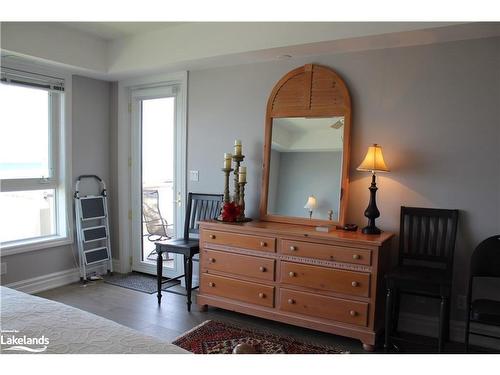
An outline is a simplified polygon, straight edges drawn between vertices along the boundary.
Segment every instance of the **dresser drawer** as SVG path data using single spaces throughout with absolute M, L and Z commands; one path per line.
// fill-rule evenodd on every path
M 264 285 L 257 283 L 243 281 L 230 278 L 206 274 L 201 274 L 200 291 L 203 294 L 208 294 L 241 301 L 258 305 L 269 307 L 274 307 L 274 287 Z
M 361 326 L 367 326 L 368 314 L 368 303 L 347 300 L 317 295 L 311 293 L 301 292 L 284 289 L 280 289 L 279 310 L 311 316 L 353 324 Z
M 271 237 L 238 234 L 227 232 L 208 230 L 202 230 L 202 241 L 208 244 L 214 244 L 232 247 L 271 252 L 276 252 L 276 239 Z
M 283 240 L 281 243 L 280 252 L 284 254 L 296 256 L 313 258 L 332 261 L 366 265 L 371 265 L 371 250 L 353 248 L 340 246 L 306 242 L 289 240 Z
M 202 257 L 203 266 L 208 269 L 223 272 L 265 280 L 274 281 L 275 273 L 275 259 L 270 259 L 243 255 L 211 250 L 204 250 Z
M 280 279 L 281 283 L 295 285 L 320 290 L 330 291 L 352 295 L 368 297 L 369 293 L 370 274 L 365 273 L 341 270 L 318 266 L 307 265 L 288 262 L 281 262 L 281 274 Z

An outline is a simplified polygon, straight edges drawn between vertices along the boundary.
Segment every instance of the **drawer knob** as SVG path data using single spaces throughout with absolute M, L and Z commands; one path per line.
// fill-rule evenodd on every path
M 288 299 L 287 303 L 288 301 L 288 304 L 294 304 L 295 302 L 296 301 L 292 299 Z
M 260 244 L 261 247 L 266 247 L 267 245 L 267 243 L 263 241 L 261 241 Z
M 353 310 L 350 310 L 349 314 L 354 317 L 355 316 L 357 316 L 357 312 Z
M 359 283 L 355 281 L 354 281 L 350 284 L 354 287 L 360 286 L 359 285 Z
M 289 271 L 289 276 L 291 277 L 295 277 L 296 273 L 295 275 L 295 272 L 291 271 L 290 273 Z
M 215 263 L 215 259 L 214 258 L 210 258 L 208 259 L 209 263 Z
M 208 283 L 209 287 L 215 287 L 215 283 L 211 282 Z
M 260 272 L 266 272 L 266 268 L 264 266 L 260 266 L 259 268 Z
M 211 234 L 209 236 L 210 239 L 214 239 L 217 237 L 215 235 Z
M 261 292 L 261 293 L 258 294 L 259 298 L 263 299 L 264 297 L 265 299 L 265 294 Z
M 296 251 L 298 249 L 294 246 L 290 246 L 290 250 L 292 251 Z
M 354 260 L 356 260 L 360 259 L 360 255 L 358 254 L 353 254 L 353 256 L 352 256 Z

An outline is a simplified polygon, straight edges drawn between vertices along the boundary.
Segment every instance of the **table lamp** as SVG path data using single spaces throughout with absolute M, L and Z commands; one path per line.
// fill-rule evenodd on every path
M 368 151 L 363 161 L 356 170 L 361 171 L 368 171 L 372 173 L 372 180 L 370 188 L 369 186 L 370 194 L 370 199 L 369 204 L 364 213 L 364 214 L 368 219 L 368 225 L 362 229 L 362 233 L 367 234 L 377 234 L 381 233 L 380 229 L 375 226 L 375 219 L 379 217 L 380 213 L 376 204 L 376 192 L 378 189 L 376 185 L 376 172 L 390 172 L 384 161 L 381 147 L 376 144 L 371 145 L 373 146 L 369 146 Z
M 304 207 L 305 208 L 309 210 L 309 215 L 310 219 L 312 218 L 312 214 L 314 209 L 317 208 L 317 199 L 312 195 L 310 196 L 309 196 L 307 201 Z

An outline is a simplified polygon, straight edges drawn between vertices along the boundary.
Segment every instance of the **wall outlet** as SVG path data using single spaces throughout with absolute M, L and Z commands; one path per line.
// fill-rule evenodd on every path
M 197 181 L 195 182 L 199 181 L 199 171 L 195 170 L 191 170 L 189 171 L 190 181 Z
M 466 296 L 464 295 L 458 295 L 457 298 L 457 309 L 466 311 Z
M 0 271 L 0 275 L 3 275 L 7 273 L 7 264 L 5 263 L 1 263 Z

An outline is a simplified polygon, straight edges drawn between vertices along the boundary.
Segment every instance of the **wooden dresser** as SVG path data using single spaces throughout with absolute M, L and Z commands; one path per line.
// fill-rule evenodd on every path
M 240 224 L 214 222 L 203 222 L 200 226 L 200 290 L 197 300 L 201 310 L 206 309 L 208 305 L 353 338 L 360 339 L 365 350 L 373 350 L 377 334 L 383 326 L 384 298 L 383 275 L 389 265 L 391 232 L 378 235 L 367 235 L 339 230 L 328 233 L 317 232 L 314 227 L 292 224 L 258 221 Z

